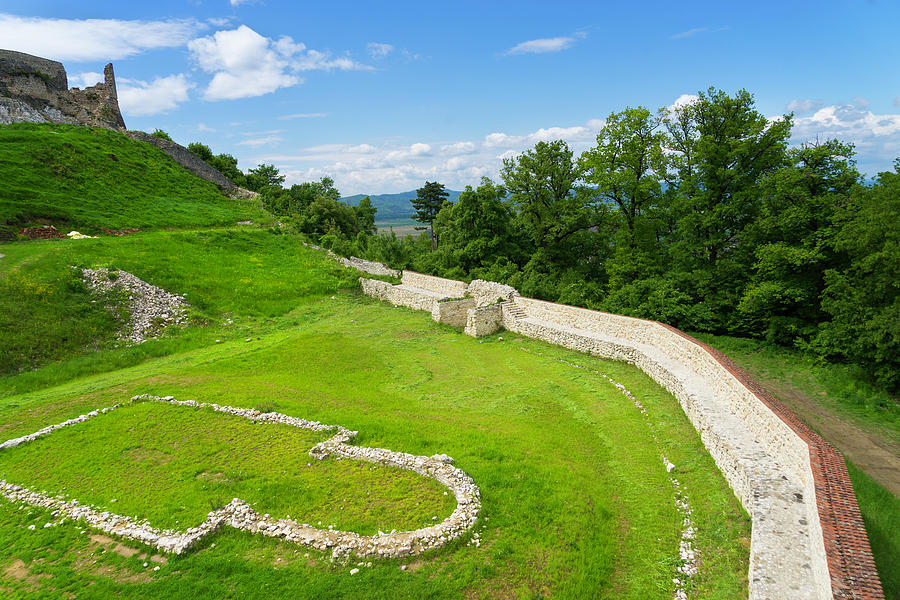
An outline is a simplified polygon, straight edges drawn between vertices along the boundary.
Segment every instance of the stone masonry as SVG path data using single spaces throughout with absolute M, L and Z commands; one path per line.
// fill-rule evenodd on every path
M 636 365 L 676 396 L 716 463 L 752 519 L 749 583 L 750 600 L 851 598 L 880 599 L 884 597 L 844 462 L 840 454 L 719 352 L 664 324 L 520 297 L 514 289 L 497 283 L 474 281 L 469 284 L 404 271 L 401 286 L 361 278 L 364 293 L 394 304 L 431 312 L 433 320 L 459 326 L 458 311 L 435 310 L 439 303 L 470 301 L 474 306 L 466 309 L 465 333 L 475 336 L 491 334 L 501 328 L 594 355 L 623 360 Z
M 174 142 L 139 131 L 127 131 L 119 106 L 113 64 L 107 64 L 104 70 L 104 81 L 84 89 L 68 88 L 67 74 L 63 65 L 59 62 L 9 50 L 0 50 L 0 124 L 9 124 L 18 122 L 59 123 L 106 128 L 122 132 L 136 140 L 147 142 L 161 149 L 176 162 L 198 177 L 214 183 L 225 193 L 234 198 L 254 198 L 257 194 L 237 186 L 224 175 L 184 147 Z
M 9 123 L 19 121 L 70 123 L 124 131 L 125 123 L 119 110 L 113 65 L 108 63 L 104 70 L 104 81 L 83 90 L 76 88 L 69 89 L 65 68 L 58 62 L 9 50 L 0 50 L 0 123 Z

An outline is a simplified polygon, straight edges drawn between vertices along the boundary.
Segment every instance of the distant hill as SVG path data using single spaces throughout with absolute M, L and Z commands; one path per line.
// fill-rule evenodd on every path
M 375 217 L 378 222 L 407 220 L 412 218 L 414 210 L 410 200 L 416 197 L 416 190 L 391 194 L 369 195 L 373 205 L 378 209 Z M 341 201 L 354 206 L 358 205 L 359 201 L 367 194 L 358 194 L 341 198 Z M 461 192 L 447 189 L 449 195 L 448 200 L 456 203 Z

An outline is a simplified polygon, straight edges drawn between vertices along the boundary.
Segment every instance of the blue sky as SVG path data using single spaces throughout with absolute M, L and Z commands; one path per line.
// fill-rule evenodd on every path
M 72 87 L 93 84 L 107 61 L 114 62 L 123 113 L 129 129 L 163 129 L 183 144 L 198 140 L 238 158 L 241 169 L 274 162 L 293 184 L 330 175 L 344 194 L 406 191 L 433 179 L 457 190 L 486 176 L 496 178 L 502 160 L 542 140 L 563 138 L 579 151 L 591 146 L 606 116 L 627 106 L 642 105 L 655 110 L 713 86 L 731 93 L 743 87 L 755 95 L 758 109 L 769 117 L 795 112 L 794 142 L 835 137 L 857 144 L 859 167 L 870 176 L 891 168 L 900 151 L 900 1 L 614 2 L 281 2 L 273 0 L 212 0 L 140 2 L 1 1 L 0 6 L 0 46 L 63 61 Z

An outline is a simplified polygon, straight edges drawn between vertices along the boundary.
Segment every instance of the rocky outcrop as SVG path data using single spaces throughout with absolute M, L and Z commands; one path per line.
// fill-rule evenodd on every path
M 84 125 L 124 131 L 126 127 L 119 108 L 114 73 L 112 64 L 107 64 L 104 70 L 104 81 L 83 90 L 76 88 L 69 89 L 65 68 L 59 62 L 9 50 L 0 50 L 0 125 L 16 122 L 48 122 Z

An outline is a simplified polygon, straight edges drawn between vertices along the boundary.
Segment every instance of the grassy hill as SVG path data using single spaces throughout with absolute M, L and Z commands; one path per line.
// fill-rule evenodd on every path
M 61 520 L 48 511 L 0 500 L 0 597 L 159 598 L 450 598 L 545 597 L 672 598 L 683 522 L 648 422 L 659 436 L 692 505 L 700 570 L 690 585 L 693 599 L 745 598 L 750 524 L 675 398 L 631 365 L 603 360 L 525 338 L 497 335 L 476 340 L 430 320 L 429 315 L 373 301 L 358 292 L 357 273 L 306 247 L 300 238 L 264 228 L 234 228 L 235 220 L 268 221 L 254 204 L 230 200 L 155 149 L 110 131 L 62 126 L 0 126 L 0 229 L 8 235 L 24 225 L 49 222 L 85 231 L 139 227 L 147 231 L 124 237 L 0 242 L 0 442 L 144 393 L 280 412 L 359 430 L 358 444 L 424 455 L 447 453 L 482 487 L 483 513 L 473 536 L 411 560 L 375 560 L 356 574 L 324 552 L 225 528 L 182 557 L 159 557 L 146 547 L 98 535 L 80 522 Z M 197 524 L 207 511 L 238 495 L 263 512 L 369 533 L 422 526 L 447 515 L 454 504 L 427 480 L 349 461 L 310 461 L 307 451 L 316 438 L 210 413 L 147 404 L 136 405 L 0 453 L 0 477 L 182 530 Z M 130 272 L 150 283 L 186 297 L 192 308 L 188 326 L 135 346 L 115 339 L 120 323 L 81 283 L 78 267 L 109 267 Z M 851 470 L 889 596 L 897 592 L 897 500 L 876 483 Z M 606 376 L 631 389 L 648 411 L 645 418 Z M 410 192 L 376 197 L 409 212 Z M 866 420 L 874 410 L 867 405 L 852 412 Z
M 369 195 L 373 205 L 377 208 L 376 222 L 405 221 L 412 218 L 415 213 L 410 200 L 417 195 L 415 189 L 411 191 L 391 194 L 383 194 Z M 359 201 L 367 194 L 357 194 L 341 198 L 341 201 L 354 206 L 358 205 Z M 447 189 L 449 201 L 456 202 L 461 192 Z
M 267 218 L 256 202 L 228 199 L 214 185 L 194 176 L 157 148 L 109 130 L 66 125 L 22 123 L 0 127 L 0 173 L 3 179 L 0 194 L 0 239 L 11 239 L 22 227 L 39 224 L 52 224 L 62 231 L 76 229 L 85 233 L 95 233 L 103 226 L 110 229 L 143 228 L 177 228 L 230 225 L 240 220 L 259 220 Z

